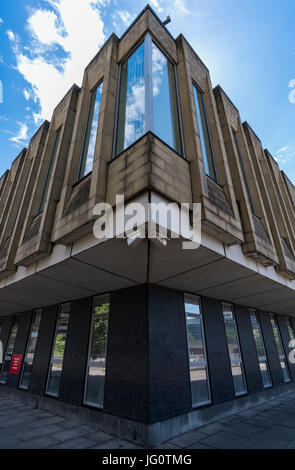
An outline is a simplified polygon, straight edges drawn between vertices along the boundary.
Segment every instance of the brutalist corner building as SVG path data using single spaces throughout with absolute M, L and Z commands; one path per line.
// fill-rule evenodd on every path
M 242 122 L 238 110 L 220 86 L 212 89 L 209 71 L 182 34 L 175 39 L 148 5 L 120 39 L 113 33 L 85 70 L 82 88 L 74 84 L 54 110 L 51 121 L 42 125 L 0 180 L 0 336 L 4 352 L 0 375 L 0 391 L 84 422 L 90 422 L 115 435 L 148 445 L 152 445 L 294 389 L 295 365 L 290 358 L 290 340 L 295 339 L 295 188 L 247 122 Z M 135 244 L 124 238 L 97 239 L 92 231 L 96 218 L 94 208 L 100 201 L 115 206 L 117 195 L 124 195 L 125 201 L 160 201 L 164 204 L 201 203 L 202 245 L 196 250 L 182 250 L 182 239 L 167 238 L 165 246 L 146 238 Z

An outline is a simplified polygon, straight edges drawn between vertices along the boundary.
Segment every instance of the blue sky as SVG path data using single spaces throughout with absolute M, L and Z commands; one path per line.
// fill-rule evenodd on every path
M 295 36 L 294 32 L 295 0 L 151 0 L 150 4 L 163 20 L 170 13 L 173 22 L 167 27 L 175 37 L 182 32 L 209 69 L 213 85 L 220 84 L 241 112 L 242 120 L 247 120 L 289 177 L 295 184 L 295 134 L 294 130 L 295 116 L 295 78 Z M 49 121 L 53 109 L 73 83 L 81 84 L 83 70 L 99 48 L 112 32 L 120 36 L 147 3 L 140 0 L 0 0 L 0 78 L 3 89 L 3 100 L 0 99 L 0 175 L 6 170 L 46 117 Z

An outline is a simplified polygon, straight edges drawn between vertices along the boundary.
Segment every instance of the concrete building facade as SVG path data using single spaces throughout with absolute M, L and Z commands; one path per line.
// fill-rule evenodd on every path
M 82 422 L 91 421 L 115 435 L 151 445 L 294 388 L 295 365 L 292 361 L 292 342 L 295 337 L 295 189 L 247 122 L 242 122 L 238 110 L 220 86 L 212 89 L 209 71 L 183 36 L 174 38 L 148 5 L 120 39 L 113 34 L 85 69 L 82 87 L 74 85 L 55 109 L 50 124 L 46 120 L 0 180 L 0 337 L 4 352 L 0 375 L 0 387 L 40 406 L 68 415 L 75 414 Z M 197 250 L 183 250 L 181 238 L 168 237 L 164 246 L 147 238 L 130 244 L 124 236 L 98 240 L 92 229 L 97 219 L 96 204 L 104 202 L 114 207 L 117 195 L 123 195 L 126 202 L 161 202 L 164 206 L 201 203 L 201 244 Z

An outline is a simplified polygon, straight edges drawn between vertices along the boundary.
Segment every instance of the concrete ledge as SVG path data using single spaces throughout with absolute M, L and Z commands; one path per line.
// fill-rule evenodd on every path
M 101 411 L 81 406 L 72 405 L 46 396 L 38 396 L 21 390 L 9 388 L 0 384 L 0 393 L 7 396 L 21 401 L 25 403 L 61 416 L 74 421 L 80 424 L 89 424 L 97 428 L 120 438 L 125 439 L 149 447 L 154 446 L 186 432 L 258 405 L 272 399 L 286 395 L 295 391 L 295 384 L 285 384 L 278 387 L 270 388 L 256 394 L 246 395 L 225 403 L 213 405 L 195 410 L 183 415 L 149 425 L 133 421 L 107 414 Z

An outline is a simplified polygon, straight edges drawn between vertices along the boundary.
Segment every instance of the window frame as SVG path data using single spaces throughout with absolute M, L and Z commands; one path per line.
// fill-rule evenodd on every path
M 11 337 L 12 331 L 16 323 L 17 328 L 12 350 L 9 368 L 10 368 L 11 362 L 13 356 L 15 345 L 15 343 L 19 329 L 21 318 L 21 314 L 15 314 L 13 318 L 6 346 L 5 351 L 3 358 L 3 361 L 2 366 L 0 372 L 0 384 L 2 385 L 6 385 L 9 374 L 9 370 L 8 369 L 8 373 L 5 383 L 2 379 L 3 369 L 5 364 L 5 360 Z
M 209 369 L 208 358 L 207 345 L 203 317 L 202 299 L 199 295 L 193 294 L 189 292 L 183 292 L 184 308 L 184 318 L 185 322 L 186 338 L 188 365 L 188 370 L 190 381 L 190 389 L 192 409 L 197 409 L 206 406 L 211 405 L 212 403 L 211 378 Z M 201 324 L 202 337 L 203 343 L 204 356 L 206 364 L 205 369 L 206 369 L 207 379 L 208 400 L 197 404 L 193 404 L 192 387 L 192 383 L 190 373 L 190 367 L 189 344 L 188 335 L 187 320 L 185 306 L 186 300 L 186 296 L 193 297 L 197 299 L 199 307 L 200 312 Z
M 83 165 L 85 145 L 87 133 L 90 124 L 89 121 L 91 110 L 93 92 L 97 92 L 98 88 L 102 85 L 101 96 L 101 100 L 102 98 L 104 78 L 103 76 L 97 83 L 89 92 L 88 109 L 86 122 L 84 126 L 83 138 L 81 150 L 76 181 L 76 184 L 83 180 L 83 179 L 93 172 L 93 168 L 87 173 L 81 176 L 81 172 Z M 100 106 L 98 118 L 96 138 L 97 138 L 98 131 L 101 111 L 101 102 Z M 89 141 L 87 151 L 85 155 L 85 167 L 86 169 L 86 164 L 88 151 L 90 143 L 90 139 Z M 92 118 L 91 127 L 93 120 Z M 96 96 L 95 101 L 96 103 Z
M 44 210 L 45 205 L 51 178 L 54 165 L 54 164 L 57 160 L 58 156 L 58 150 L 60 149 L 61 141 L 62 127 L 64 126 L 60 126 L 55 132 L 53 145 L 47 170 L 45 180 L 44 180 L 42 192 L 36 216 L 37 218 L 42 212 L 43 214 Z
M 60 319 L 59 317 L 61 313 L 61 309 L 64 307 L 69 306 L 69 316 L 67 322 L 67 331 L 65 343 L 65 348 L 63 358 L 63 362 L 64 364 L 64 359 L 66 348 L 67 339 L 69 323 L 70 319 L 71 311 L 71 302 L 68 302 L 64 303 L 60 304 L 59 303 L 57 316 L 55 324 L 55 328 L 52 342 L 50 360 L 48 369 L 47 374 L 46 384 L 45 391 L 45 395 L 54 398 L 58 399 L 59 395 L 59 391 L 57 395 L 52 393 L 48 392 L 48 387 L 50 379 L 51 370 L 52 362 L 54 355 L 54 351 L 56 340 L 56 336 L 58 325 Z M 63 365 L 62 367 L 61 376 L 63 369 Z
M 44 311 L 44 310 L 45 309 L 42 308 L 34 310 L 33 317 L 32 319 L 26 346 L 25 352 L 23 358 L 21 372 L 19 380 L 18 388 L 25 391 L 29 390 L 29 386 L 25 388 L 22 384 L 22 381 L 24 373 L 27 354 L 30 343 L 32 331 L 33 331 L 33 327 L 37 325 L 39 326 L 37 339 L 36 340 L 36 345 L 33 358 L 32 367 L 34 360 L 36 351 L 37 343 L 39 336 L 40 328 Z M 39 323 L 35 323 L 36 316 L 40 311 L 41 313 L 41 318 Z
M 148 32 L 134 47 L 127 56 L 123 59 L 119 65 L 118 83 L 117 90 L 115 121 L 115 129 L 113 141 L 112 160 L 116 159 L 129 148 L 137 143 L 143 137 L 150 132 L 178 155 L 185 159 L 186 159 L 181 108 L 179 87 L 176 64 L 167 54 L 151 34 Z M 124 149 L 117 153 L 116 149 L 117 145 L 118 125 L 119 106 L 120 100 L 121 76 L 122 66 L 136 51 L 144 43 L 144 71 L 145 93 L 145 115 L 144 119 L 145 125 L 145 130 L 142 136 L 129 145 Z M 161 52 L 172 65 L 174 72 L 175 87 L 177 107 L 177 113 L 179 125 L 181 152 L 180 153 L 159 137 L 157 135 L 154 131 L 153 124 L 153 91 L 152 68 L 152 43 L 154 43 Z
M 292 382 L 289 366 L 287 356 L 285 350 L 279 325 L 276 315 L 275 313 L 269 312 L 269 316 L 272 330 L 274 339 L 276 346 L 278 357 L 280 364 L 284 383 L 288 383 Z M 272 321 L 273 320 L 277 330 L 280 343 L 283 354 L 283 355 L 279 353 L 278 344 L 277 346 L 276 338 L 274 333 L 274 329 Z M 285 380 L 284 375 L 283 369 L 281 365 L 283 360 L 284 364 L 285 362 L 285 368 L 288 376 L 288 380 Z
M 242 153 L 241 148 L 239 142 L 239 132 L 235 131 L 232 127 L 231 129 L 232 133 L 235 147 L 242 170 L 242 172 L 247 193 L 249 202 L 253 216 L 254 214 L 257 218 L 254 202 L 251 190 L 249 184 L 247 176 L 246 170 Z
M 253 308 L 249 308 L 249 313 L 252 331 L 256 349 L 258 362 L 263 384 L 263 389 L 268 389 L 273 387 L 273 380 L 269 363 L 268 354 L 267 352 L 265 343 L 262 329 L 258 311 L 257 310 Z M 259 357 L 253 330 L 253 324 L 251 319 L 251 315 L 255 315 L 256 320 L 259 327 L 261 339 L 265 354 L 265 362 L 267 367 L 267 371 L 269 379 L 270 384 L 268 385 L 264 385 L 262 374 L 260 367 L 260 363 L 264 361 L 259 361 Z
M 101 406 L 97 404 L 91 403 L 86 401 L 87 390 L 88 380 L 88 374 L 90 358 L 92 343 L 92 332 L 94 317 L 94 311 L 95 303 L 96 299 L 102 298 L 108 296 L 109 300 L 110 307 L 111 309 L 111 293 L 101 294 L 97 295 L 92 298 L 91 309 L 91 319 L 89 332 L 88 337 L 88 347 L 86 367 L 85 374 L 84 386 L 83 397 L 83 406 L 85 406 L 102 410 L 104 408 L 105 394 L 104 392 L 103 404 Z M 106 338 L 106 348 L 105 361 L 107 362 L 108 343 L 109 333 L 110 309 L 109 314 Z
M 212 164 L 214 172 L 214 177 L 206 172 L 206 167 L 205 170 L 205 174 L 216 183 L 219 184 L 219 180 L 216 161 L 211 132 L 208 118 L 207 109 L 205 101 L 205 92 L 201 88 L 195 81 L 192 81 L 194 100 L 195 111 L 196 111 L 198 127 L 200 133 L 200 124 L 199 122 L 195 96 L 194 89 L 195 88 L 197 93 L 199 93 L 201 97 L 205 120 L 206 129 L 208 136 L 210 151 L 212 159 Z M 202 149 L 202 155 L 204 163 L 205 168 L 205 157 L 203 151 L 203 147 Z M 200 109 L 200 117 L 202 121 L 202 115 Z M 204 134 L 203 124 L 201 121 L 202 128 Z M 204 137 L 205 145 L 206 148 L 206 141 Z M 199 101 L 198 106 L 200 107 Z M 206 153 L 207 155 L 207 148 Z M 209 167 L 209 160 L 208 165 Z M 197 98 L 198 100 L 198 95 Z M 201 137 L 200 140 L 201 142 Z M 201 146 L 202 147 L 202 143 Z
M 243 355 L 240 341 L 239 332 L 236 319 L 236 314 L 234 306 L 235 305 L 228 302 L 223 301 L 222 304 L 223 323 L 224 323 L 225 332 L 227 347 L 229 360 L 230 362 L 231 372 L 235 396 L 236 398 L 250 394 L 249 393 L 249 392 L 246 375 L 245 371 Z M 224 315 L 224 306 L 227 306 L 231 308 L 231 310 L 234 322 L 235 329 L 237 340 L 237 345 L 239 349 L 239 352 L 241 360 L 240 365 L 244 383 L 245 387 L 245 391 L 236 393 L 234 385 L 234 380 L 232 372 L 232 363 L 229 350 L 229 345 L 227 337 L 226 329 L 226 325 Z

